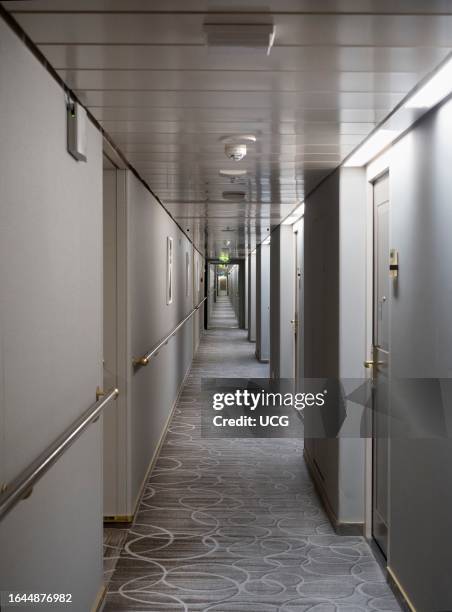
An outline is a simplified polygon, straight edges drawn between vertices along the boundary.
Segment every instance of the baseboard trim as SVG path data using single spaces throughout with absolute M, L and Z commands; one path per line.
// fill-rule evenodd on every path
M 168 430 L 169 425 L 173 416 L 174 412 L 187 379 L 192 367 L 193 358 L 180 385 L 175 399 L 170 410 L 155 450 L 149 464 L 141 484 L 135 501 L 133 505 L 133 512 L 129 515 L 114 515 L 104 516 L 104 523 L 133 523 L 137 510 L 145 489 L 146 483 L 155 465 Z M 195 355 L 197 351 L 193 354 Z
M 100 612 L 102 609 L 104 605 L 107 592 L 107 586 L 103 583 L 97 594 L 94 602 L 92 606 L 91 607 L 91 612 Z
M 131 523 L 133 520 L 133 515 L 104 515 L 103 520 L 104 524 L 119 523 Z
M 395 573 L 388 565 L 386 569 L 388 577 L 388 581 L 395 594 L 402 602 L 411 612 L 417 612 L 415 607 L 406 592 L 402 586 Z
M 339 521 L 337 516 L 331 505 L 322 483 L 322 478 L 315 463 L 310 456 L 306 449 L 304 449 L 303 456 L 309 472 L 312 478 L 316 490 L 321 500 L 327 515 L 335 531 L 339 535 L 357 535 L 362 536 L 364 533 L 364 523 L 346 523 Z

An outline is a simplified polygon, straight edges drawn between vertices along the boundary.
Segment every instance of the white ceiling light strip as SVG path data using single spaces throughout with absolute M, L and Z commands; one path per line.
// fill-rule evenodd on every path
M 344 167 L 361 167 L 365 165 L 375 157 L 395 140 L 400 133 L 399 131 L 395 130 L 379 129 L 362 144 L 344 163 Z
M 344 167 L 360 167 L 365 166 L 389 146 L 405 131 L 426 112 L 442 101 L 452 93 L 452 58 L 449 58 L 424 84 L 409 95 L 401 108 L 397 109 L 393 115 L 387 120 L 383 126 L 376 131 L 357 148 L 344 163 Z M 397 125 L 397 129 L 389 129 L 390 127 Z
M 452 59 L 449 59 L 429 80 L 408 99 L 404 106 L 406 108 L 417 108 L 430 109 L 442 100 L 452 92 Z
M 305 212 L 305 203 L 301 203 L 282 223 L 282 225 L 292 225 L 295 223 L 304 216 Z

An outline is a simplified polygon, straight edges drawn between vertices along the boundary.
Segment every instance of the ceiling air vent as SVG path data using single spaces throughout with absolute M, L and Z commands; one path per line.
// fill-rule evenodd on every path
M 235 24 L 205 23 L 204 27 L 208 47 L 228 47 L 251 48 L 260 48 L 265 50 L 268 56 L 274 43 L 275 33 L 275 28 L 273 24 Z
M 224 199 L 229 201 L 238 202 L 244 201 L 246 196 L 246 192 L 242 191 L 223 191 L 222 195 Z
M 221 169 L 223 170 L 219 170 L 219 175 L 223 177 L 226 177 L 232 179 L 236 179 L 247 176 L 247 170 L 239 170 L 225 169 Z
M 220 176 L 229 179 L 230 183 L 239 186 L 247 187 L 248 182 L 247 175 L 247 170 L 231 170 L 228 169 L 224 170 L 220 170 L 219 173 Z

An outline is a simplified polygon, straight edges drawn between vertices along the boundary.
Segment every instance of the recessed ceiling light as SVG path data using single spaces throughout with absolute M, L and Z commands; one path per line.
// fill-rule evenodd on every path
M 301 203 L 282 223 L 282 225 L 291 225 L 295 223 L 297 221 L 304 216 L 305 212 L 305 203 Z
M 405 104 L 405 108 L 431 108 L 452 92 L 452 59 L 449 59 L 421 88 L 414 92 Z
M 298 217 L 294 216 L 288 216 L 282 223 L 282 225 L 291 225 L 295 223 L 297 221 Z
M 392 142 L 396 139 L 400 132 L 396 130 L 379 129 L 371 136 L 345 161 L 344 166 L 347 167 L 361 167 L 365 165 L 375 157 Z

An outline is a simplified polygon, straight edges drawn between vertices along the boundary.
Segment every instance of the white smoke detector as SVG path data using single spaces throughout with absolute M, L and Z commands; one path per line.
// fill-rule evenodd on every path
M 220 138 L 225 144 L 225 155 L 230 159 L 234 161 L 239 161 L 243 160 L 247 153 L 247 145 L 256 142 L 256 137 L 252 135 L 231 135 Z
M 247 144 L 231 144 L 225 144 L 225 153 L 228 158 L 234 161 L 239 161 L 243 160 L 247 153 Z

